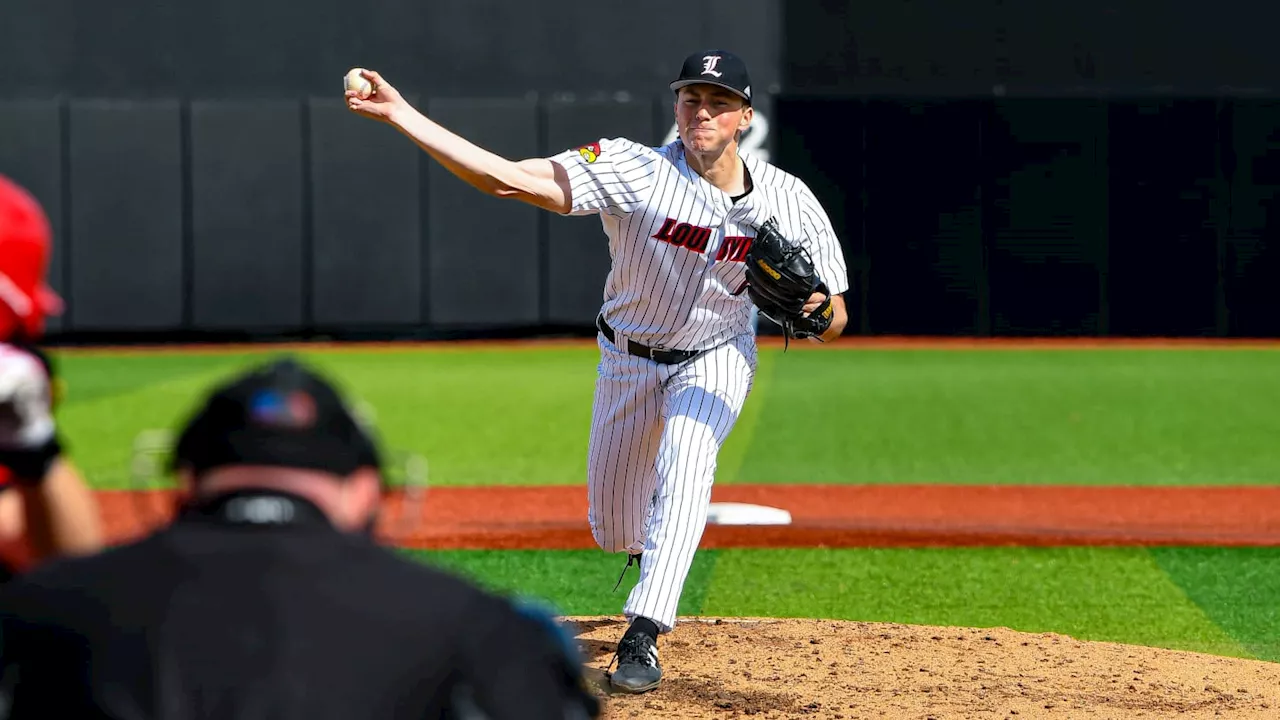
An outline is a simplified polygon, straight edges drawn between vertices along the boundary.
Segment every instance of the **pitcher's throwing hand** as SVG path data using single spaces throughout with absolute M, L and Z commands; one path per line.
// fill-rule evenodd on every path
M 389 121 L 395 112 L 407 106 L 403 98 L 397 90 L 383 79 L 377 72 L 365 69 L 360 72 L 361 76 L 370 82 L 373 91 L 367 98 L 362 99 L 356 90 L 348 89 L 345 93 L 348 108 L 353 111 L 365 116 L 385 122 Z

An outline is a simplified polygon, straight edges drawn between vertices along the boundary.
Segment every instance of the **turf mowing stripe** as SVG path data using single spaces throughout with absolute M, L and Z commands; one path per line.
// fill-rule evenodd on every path
M 146 356 L 121 360 L 74 354 L 66 356 L 54 350 L 55 363 L 66 386 L 65 403 L 74 404 L 134 392 L 148 386 L 196 375 L 215 373 L 245 363 L 246 355 L 198 356 Z
M 428 461 L 431 485 L 582 485 L 585 481 L 590 417 L 598 352 L 572 350 L 529 353 L 419 354 L 333 354 L 313 356 L 318 365 L 335 373 L 352 393 L 372 408 L 386 447 L 419 453 Z
M 411 551 L 405 552 L 434 566 L 457 572 L 488 589 L 537 599 L 549 603 L 562 613 L 572 615 L 621 615 L 623 602 L 639 577 L 638 568 L 632 565 L 615 593 L 614 588 L 626 564 L 625 556 L 594 550 L 566 551 L 496 551 L 474 550 L 446 551 Z M 703 604 L 718 551 L 699 551 L 696 555 L 678 609 L 680 615 L 697 614 Z
M 595 361 L 587 350 L 530 353 L 482 353 L 464 356 L 457 353 L 305 352 L 300 355 L 331 374 L 353 399 L 371 411 L 387 450 L 418 453 L 427 458 L 431 485 L 515 484 L 520 485 L 580 484 L 584 481 Z M 266 352 L 252 355 L 78 357 L 69 371 L 73 397 L 60 415 L 82 465 L 106 475 L 95 487 L 127 488 L 129 447 L 140 430 L 172 427 L 216 381 L 267 358 Z M 74 389 L 83 377 L 89 386 L 96 377 L 135 377 L 132 389 L 126 380 L 109 396 L 110 405 L 95 402 L 105 397 L 76 398 Z M 187 363 L 202 370 L 162 383 L 143 384 L 151 369 L 168 363 Z
M 1085 640 L 1103 640 L 1248 657 L 1252 655 L 1184 595 L 1144 549 L 1080 548 L 1045 549 L 1001 548 L 934 550 L 722 550 L 703 610 L 707 615 L 809 617 L 968 627 L 1003 627 L 1032 632 L 1057 632 Z
M 1158 564 L 1209 617 L 1260 659 L 1280 662 L 1280 548 L 1196 548 L 1152 548 L 1150 552 Z
M 1000 353 L 940 351 L 869 351 L 795 353 L 777 358 L 766 406 L 737 482 L 770 482 L 1020 484 L 1274 484 L 1280 475 L 1279 413 L 1271 399 L 1280 396 L 1280 354 L 1266 350 L 1222 351 L 1012 351 Z M 778 448 L 805 448 L 804 463 Z
M 193 374 L 178 376 L 163 382 L 145 385 L 132 391 L 69 403 L 58 410 L 59 425 L 67 437 L 71 458 L 84 472 L 91 485 L 99 489 L 135 489 L 168 485 L 168 478 L 160 478 L 161 482 L 139 485 L 132 476 L 134 445 L 140 432 L 154 430 L 174 431 L 214 383 L 226 377 L 230 371 L 226 366 Z

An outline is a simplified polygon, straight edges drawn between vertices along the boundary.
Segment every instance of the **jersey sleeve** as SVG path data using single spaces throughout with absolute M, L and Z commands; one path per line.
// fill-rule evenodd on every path
M 812 256 L 817 273 L 833 295 L 846 292 L 850 285 L 844 251 L 827 214 L 812 192 L 805 188 L 800 194 L 801 221 L 806 248 Z
M 570 215 L 582 215 L 601 212 L 618 215 L 633 212 L 646 200 L 653 186 L 658 157 L 652 149 L 624 138 L 604 139 L 564 151 L 549 158 L 565 169 L 571 186 L 572 197 Z

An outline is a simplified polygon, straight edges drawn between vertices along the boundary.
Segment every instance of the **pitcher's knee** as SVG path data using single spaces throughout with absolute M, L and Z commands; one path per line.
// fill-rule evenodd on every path
M 630 504 L 610 503 L 591 503 L 587 515 L 593 538 L 598 546 L 606 552 L 615 553 L 627 551 L 635 553 L 641 552 L 644 548 L 646 519 L 651 503 L 647 502 L 643 503 L 631 502 Z
M 598 532 L 593 534 L 597 544 L 604 552 L 615 553 L 622 552 L 626 549 L 628 542 L 623 538 L 613 535 Z
M 617 529 L 593 523 L 591 527 L 593 538 L 599 547 L 605 552 L 616 553 L 627 551 L 638 552 L 643 548 L 643 540 L 632 536 Z

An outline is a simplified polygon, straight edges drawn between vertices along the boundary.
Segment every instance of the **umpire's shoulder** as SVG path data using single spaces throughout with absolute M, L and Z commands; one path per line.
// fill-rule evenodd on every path
M 398 588 L 404 597 L 414 597 L 409 588 L 421 591 L 430 590 L 434 596 L 451 599 L 464 604 L 473 611 L 495 611 L 506 613 L 527 614 L 522 603 L 484 586 L 469 575 L 427 557 L 409 555 L 408 551 L 379 545 L 380 554 L 388 564 L 388 579 L 396 578 Z
M 128 568 L 154 570 L 154 540 L 149 537 L 105 549 L 89 555 L 52 557 L 22 573 L 0 586 L 0 613 L 49 618 L 63 616 L 68 612 L 82 613 L 89 607 L 105 607 L 111 596 L 122 588 L 121 578 L 129 575 Z
M 486 587 L 463 573 L 425 558 L 412 558 L 403 551 L 385 548 L 382 557 L 386 565 L 374 572 L 382 578 L 383 598 L 381 612 L 388 615 L 406 614 L 405 622 L 411 624 L 424 615 L 424 604 L 430 606 L 433 626 L 439 629 L 441 620 L 453 619 L 457 628 L 471 628 L 467 634 L 475 636 L 477 627 L 522 635 L 528 640 L 541 638 L 541 643 L 551 642 L 554 634 L 548 632 L 549 624 L 537 620 L 545 617 L 537 605 L 531 605 L 523 600 Z
M 378 559 L 367 568 L 386 580 L 388 589 L 396 592 L 398 596 L 412 598 L 417 593 L 429 592 L 434 598 L 452 604 L 464 604 L 482 602 L 478 599 L 489 594 L 477 582 L 460 572 L 439 564 L 429 558 L 411 556 L 409 551 L 373 543 L 373 551 Z

